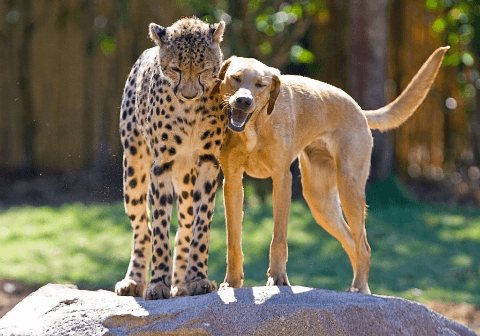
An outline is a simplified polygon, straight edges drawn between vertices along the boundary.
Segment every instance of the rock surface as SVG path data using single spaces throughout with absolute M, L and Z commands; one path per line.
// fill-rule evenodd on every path
M 476 335 L 472 330 L 430 310 L 421 304 L 398 298 L 321 290 L 297 286 L 289 287 L 259 287 L 221 290 L 203 296 L 183 297 L 160 301 L 148 301 L 138 298 L 117 296 L 112 292 L 100 290 L 95 292 L 79 290 L 72 286 L 51 284 L 43 287 L 22 301 L 0 320 L 0 335 L 208 335 L 417 335 Z

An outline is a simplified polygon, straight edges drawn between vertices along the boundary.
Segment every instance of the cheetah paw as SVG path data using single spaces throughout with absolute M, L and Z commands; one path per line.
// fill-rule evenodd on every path
M 144 299 L 147 300 L 152 300 L 169 299 L 170 297 L 170 287 L 165 285 L 161 283 L 154 284 L 150 283 L 145 291 L 144 295 Z
M 215 290 L 217 289 L 217 285 L 215 281 L 211 281 L 207 279 L 202 279 L 200 280 L 194 280 L 186 283 L 185 288 L 187 295 L 193 296 L 194 295 L 200 295 L 210 293 Z
M 126 278 L 116 283 L 115 288 L 115 293 L 120 296 L 129 296 L 142 297 L 146 286 L 147 285 L 143 282 L 138 282 L 134 280 L 129 278 Z
M 171 297 L 187 296 L 189 295 L 186 287 L 184 286 L 176 286 L 172 288 L 171 293 Z

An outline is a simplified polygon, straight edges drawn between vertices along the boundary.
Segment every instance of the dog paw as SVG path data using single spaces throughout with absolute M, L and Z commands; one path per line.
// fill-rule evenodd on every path
M 129 278 L 125 278 L 117 283 L 115 286 L 115 293 L 120 296 L 129 296 L 142 297 L 146 286 L 146 283 L 142 282 L 138 282 Z
M 185 288 L 186 291 L 189 296 L 206 294 L 211 292 L 217 289 L 217 285 L 215 281 L 211 281 L 207 279 L 202 279 L 200 280 L 194 280 L 186 283 Z
M 362 288 L 353 287 L 353 286 L 347 289 L 346 292 L 357 293 L 367 294 L 371 294 L 371 292 L 368 286 L 368 284 L 366 287 Z
M 232 277 L 226 277 L 223 283 L 222 282 L 219 288 L 221 289 L 226 288 L 241 288 L 243 285 L 243 273 L 241 277 L 234 278 Z
M 169 299 L 170 297 L 170 290 L 171 292 L 170 286 L 167 286 L 162 283 L 160 283 L 154 284 L 150 283 L 145 291 L 144 295 L 144 299 L 147 300 L 154 300 Z
M 268 276 L 268 280 L 267 281 L 266 286 L 290 286 L 290 284 L 286 272 L 285 274 L 271 275 Z
M 233 288 L 233 286 L 230 286 L 228 282 L 225 282 L 221 283 L 218 289 L 219 290 L 223 290 L 229 288 Z

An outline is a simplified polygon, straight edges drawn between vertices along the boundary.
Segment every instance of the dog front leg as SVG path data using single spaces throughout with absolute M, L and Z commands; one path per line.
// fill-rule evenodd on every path
M 292 177 L 289 168 L 282 174 L 274 174 L 273 178 L 273 192 L 272 196 L 274 216 L 274 230 L 270 250 L 270 259 L 269 268 L 267 272 L 268 279 L 267 282 L 267 286 L 290 286 L 286 270 L 286 264 L 288 257 L 287 234 L 290 207 L 291 203 L 291 195 Z
M 244 275 L 243 270 L 243 254 L 241 244 L 241 236 L 243 213 L 243 188 L 242 183 L 243 171 L 230 174 L 224 169 L 225 176 L 223 190 L 224 200 L 224 204 L 226 215 L 227 239 L 227 269 L 225 279 L 219 288 L 231 287 L 240 288 L 243 284 Z

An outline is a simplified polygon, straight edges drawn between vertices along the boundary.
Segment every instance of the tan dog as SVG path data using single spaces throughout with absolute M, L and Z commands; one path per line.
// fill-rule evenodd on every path
M 363 111 L 353 99 L 340 89 L 306 77 L 284 75 L 254 59 L 232 57 L 225 61 L 220 72 L 221 83 L 220 88 L 228 113 L 228 124 L 230 129 L 222 147 L 220 161 L 224 176 L 224 195 L 227 229 L 227 273 L 222 287 L 241 287 L 243 283 L 243 253 L 241 247 L 241 238 L 243 194 L 242 177 L 244 172 L 255 178 L 273 178 L 273 192 L 274 230 L 270 250 L 270 259 L 267 285 L 289 285 L 286 269 L 287 255 L 287 229 L 291 199 L 291 181 L 290 165 L 298 156 L 302 176 L 303 194 L 318 224 L 340 241 L 348 256 L 353 268 L 353 281 L 348 291 L 370 293 L 368 278 L 370 266 L 370 248 L 366 238 L 365 221 L 365 187 L 370 167 L 370 159 L 373 142 L 370 129 L 388 130 L 399 126 L 410 117 L 426 96 L 437 73 L 448 46 L 436 50 L 425 63 L 402 94 L 389 105 L 374 111 Z

